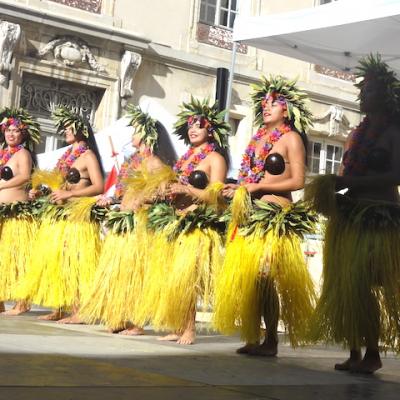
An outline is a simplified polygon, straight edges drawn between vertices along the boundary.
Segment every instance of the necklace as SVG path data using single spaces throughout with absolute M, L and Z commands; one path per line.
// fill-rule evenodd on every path
M 125 186 L 122 181 L 128 177 L 130 171 L 137 170 L 140 166 L 142 164 L 143 160 L 148 158 L 152 153 L 149 148 L 146 148 L 142 151 L 138 151 L 131 155 L 128 160 L 123 162 L 117 177 L 117 181 L 115 185 L 115 190 L 114 195 L 117 199 L 121 199 L 125 191 Z
M 377 129 L 373 129 L 367 132 L 370 125 L 369 117 L 365 117 L 361 123 L 352 131 L 351 138 L 348 149 L 343 156 L 343 161 L 344 169 L 343 174 L 346 175 L 359 176 L 364 174 L 367 169 L 367 157 L 376 140 L 377 136 L 381 132 Z M 382 129 L 386 128 L 385 124 L 383 124 Z
M 7 149 L 0 149 L 0 168 L 7 164 L 7 163 L 15 153 L 16 153 L 23 148 L 23 145 L 18 145 L 13 147 L 9 147 L 8 145 Z
M 61 156 L 56 165 L 56 169 L 58 169 L 65 178 L 71 167 L 76 160 L 84 153 L 88 150 L 88 146 L 85 144 L 81 145 L 80 145 L 74 149 L 73 146 L 69 147 L 63 155 Z
M 290 126 L 284 124 L 268 133 L 265 127 L 260 128 L 252 138 L 246 149 L 242 159 L 241 165 L 238 176 L 238 184 L 249 183 L 257 183 L 262 179 L 265 174 L 264 167 L 266 159 L 272 148 L 274 143 L 278 141 L 283 135 L 291 130 Z M 264 137 L 266 138 L 265 142 L 257 155 L 256 152 L 257 145 Z
M 188 151 L 177 161 L 173 168 L 177 174 L 181 183 L 185 185 L 189 184 L 188 179 L 190 175 L 195 169 L 195 168 L 200 162 L 206 158 L 209 153 L 215 151 L 216 145 L 213 143 L 207 143 L 204 147 L 200 149 L 200 152 L 194 153 L 197 147 L 190 147 Z M 183 165 L 188 159 L 192 159 L 184 168 Z

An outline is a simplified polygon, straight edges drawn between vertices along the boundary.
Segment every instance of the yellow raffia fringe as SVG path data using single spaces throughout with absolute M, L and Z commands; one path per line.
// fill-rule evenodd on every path
M 181 234 L 177 239 L 174 248 L 173 259 L 169 275 L 165 277 L 166 281 L 162 288 L 160 296 L 160 300 L 152 322 L 158 329 L 166 329 L 183 332 L 196 305 L 201 303 L 204 309 L 208 308 L 213 297 L 214 285 L 212 278 L 222 261 L 222 245 L 220 235 L 216 232 L 209 228 L 204 230 L 198 229 L 186 234 Z
M 260 338 L 260 318 L 264 311 L 264 307 L 268 307 L 269 313 L 278 313 L 276 306 L 265 301 L 269 294 L 267 290 L 269 279 L 273 282 L 277 289 L 279 296 L 281 308 L 281 318 L 287 328 L 291 345 L 296 346 L 305 343 L 310 319 L 315 302 L 315 294 L 313 284 L 305 263 L 298 238 L 291 235 L 279 237 L 271 230 L 265 235 L 259 227 L 252 234 L 246 237 L 236 235 L 233 241 L 229 241 L 223 266 L 216 277 L 215 311 L 213 322 L 215 328 L 225 334 L 232 334 L 239 331 L 242 338 L 249 343 L 257 343 Z
M 251 198 L 247 190 L 244 186 L 240 186 L 235 192 L 235 194 L 232 200 L 231 207 L 231 211 L 232 215 L 231 220 L 231 225 L 240 226 L 247 222 L 252 206 L 251 202 Z
M 8 218 L 3 222 L 1 227 L 0 250 L 0 300 L 15 300 L 19 298 L 17 291 L 18 286 L 23 280 L 27 271 L 30 267 L 30 259 L 33 241 L 37 230 L 37 223 L 31 219 L 23 218 Z
M 127 189 L 125 195 L 126 201 L 129 201 L 139 196 L 144 199 L 150 198 L 155 195 L 159 188 L 171 181 L 176 180 L 176 174 L 172 169 L 172 168 L 166 165 L 151 171 L 148 170 L 146 162 L 143 162 L 139 170 L 134 172 L 123 181 Z
M 311 182 L 306 185 L 305 190 L 304 200 L 310 203 L 315 211 L 322 214 L 327 217 L 335 215 L 336 211 L 336 197 L 335 193 L 336 175 L 320 175 L 313 178 Z
M 19 291 L 21 298 L 30 299 L 33 303 L 55 308 L 64 307 L 70 307 L 78 303 L 81 296 L 88 291 L 93 280 L 96 267 L 99 248 L 99 230 L 98 225 L 87 220 L 89 201 L 82 200 L 82 204 L 77 201 L 75 210 L 71 205 L 71 217 L 65 220 L 52 218 L 51 213 L 42 220 L 33 249 L 31 267 L 25 276 Z M 78 216 L 82 216 L 82 220 L 78 221 Z
M 60 171 L 56 169 L 52 170 L 45 170 L 35 169 L 32 175 L 32 187 L 35 188 L 42 184 L 48 186 L 52 191 L 56 190 L 60 188 L 64 182 L 64 179 Z
M 164 231 L 160 232 L 155 232 L 147 231 L 147 241 L 144 245 L 145 248 L 143 286 L 142 291 L 143 295 L 141 299 L 140 306 L 135 311 L 132 321 L 139 326 L 144 326 L 146 323 L 154 320 L 158 310 L 162 294 L 172 267 L 172 258 L 175 242 L 167 239 L 167 235 Z
M 205 195 L 204 202 L 212 206 L 218 211 L 223 211 L 227 206 L 227 204 L 225 200 L 222 195 L 222 191 L 224 187 L 224 184 L 220 182 L 215 182 L 209 185 L 208 185 L 205 191 Z
M 331 342 L 344 344 L 350 348 L 359 348 L 373 342 L 375 332 L 379 332 L 379 344 L 385 350 L 390 349 L 400 352 L 400 267 L 400 238 L 396 224 L 385 226 L 376 227 L 372 224 L 367 228 L 362 224 L 352 218 L 338 214 L 337 218 L 332 218 L 329 222 L 326 230 L 324 252 L 323 285 L 315 316 L 313 327 L 314 340 L 323 340 Z M 380 318 L 375 317 L 380 314 Z
M 79 198 L 73 199 L 66 203 L 65 208 L 68 214 L 68 221 L 77 223 L 82 222 L 90 222 L 91 216 L 91 210 L 93 206 L 97 201 L 95 197 L 83 197 Z
M 112 329 L 118 329 L 125 326 L 127 321 L 132 321 L 132 316 L 142 296 L 142 290 L 144 261 L 142 245 L 145 244 L 146 226 L 146 213 L 140 212 L 135 215 L 136 225 L 134 231 L 121 234 L 115 234 L 111 232 L 107 235 L 100 254 L 98 267 L 91 290 L 86 294 L 79 314 L 86 322 L 94 323 L 98 319 Z

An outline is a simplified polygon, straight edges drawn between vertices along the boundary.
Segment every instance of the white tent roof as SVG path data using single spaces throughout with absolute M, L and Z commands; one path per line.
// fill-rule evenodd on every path
M 400 47 L 398 42 L 400 31 L 400 0 L 342 0 L 328 4 L 286 13 L 273 14 L 263 17 L 251 17 L 239 15 L 235 21 L 233 40 L 278 54 L 295 58 L 343 71 L 352 71 L 357 64 L 360 57 L 373 53 L 381 53 L 382 59 L 400 74 Z

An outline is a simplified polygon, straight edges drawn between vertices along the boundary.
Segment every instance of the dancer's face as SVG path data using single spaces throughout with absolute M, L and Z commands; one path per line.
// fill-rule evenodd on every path
M 139 134 L 133 134 L 132 137 L 132 146 L 138 149 L 139 148 L 141 144 L 141 140 Z
M 10 125 L 5 130 L 5 140 L 7 144 L 7 145 L 12 147 L 20 145 L 23 141 L 24 139 L 24 135 L 22 131 L 18 128 L 16 126 Z
M 189 142 L 190 140 L 191 145 L 195 146 L 199 146 L 205 143 L 209 140 L 209 133 L 207 129 L 199 127 L 201 126 L 200 121 L 196 121 L 189 127 L 188 132 Z
M 279 125 L 283 124 L 287 115 L 287 111 L 285 106 L 280 101 L 275 99 L 271 96 L 264 102 L 263 113 L 263 118 L 264 124 L 269 125 Z
M 73 128 L 70 126 L 69 126 L 64 129 L 65 140 L 67 143 L 68 144 L 73 144 L 76 140 L 76 138 L 74 134 Z

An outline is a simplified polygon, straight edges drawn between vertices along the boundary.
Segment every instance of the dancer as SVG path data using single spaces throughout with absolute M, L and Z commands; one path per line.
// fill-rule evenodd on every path
M 34 237 L 36 225 L 34 221 L 27 202 L 28 200 L 27 186 L 30 180 L 33 165 L 34 153 L 34 145 L 40 142 L 39 125 L 26 110 L 6 108 L 0 111 L 0 127 L 3 141 L 0 153 L 0 201 L 1 227 L 0 250 L 0 299 L 16 300 L 16 287 L 23 277 L 29 265 L 29 257 L 31 244 Z M 7 315 L 18 315 L 29 310 L 29 303 L 24 301 L 18 301 L 12 309 L 3 313 Z M 0 312 L 5 311 L 3 302 L 0 302 Z
M 400 350 L 400 242 L 399 231 L 400 211 L 398 186 L 400 182 L 400 123 L 399 119 L 400 103 L 400 83 L 395 74 L 379 56 L 371 55 L 360 61 L 357 74 L 361 81 L 355 85 L 360 89 L 360 109 L 366 116 L 349 136 L 346 144 L 340 176 L 332 175 L 320 177 L 310 185 L 307 195 L 314 203 L 316 210 L 324 213 L 328 218 L 324 244 L 323 286 L 316 312 L 317 329 L 315 337 L 331 342 L 340 343 L 350 347 L 350 357 L 345 362 L 336 364 L 334 369 L 370 374 L 382 367 L 379 351 L 379 344 L 384 349 Z M 349 189 L 344 195 L 334 193 L 343 188 Z M 362 359 L 361 348 L 365 346 L 366 350 Z
M 56 175 L 62 175 L 64 182 L 60 188 L 50 192 L 49 199 L 54 205 L 48 207 L 42 219 L 41 225 L 35 245 L 31 263 L 32 267 L 27 275 L 20 290 L 20 295 L 33 300 L 37 304 L 55 308 L 55 312 L 39 318 L 47 320 L 59 320 L 65 315 L 61 308 L 68 309 L 72 307 L 73 315 L 59 322 L 78 323 L 79 320 L 76 315 L 81 294 L 88 288 L 92 281 L 96 266 L 99 247 L 99 231 L 98 224 L 92 219 L 92 208 L 96 201 L 93 197 L 103 192 L 103 175 L 101 163 L 93 132 L 88 122 L 81 116 L 64 107 L 59 107 L 54 111 L 53 115 L 59 133 L 65 135 L 65 140 L 70 146 L 58 161 L 54 173 Z M 32 198 L 39 194 L 35 189 L 30 194 Z
M 136 106 L 131 106 L 128 110 L 129 124 L 135 128 L 132 138 L 132 144 L 136 151 L 127 163 L 123 164 L 119 175 L 113 202 L 120 200 L 120 212 L 114 209 L 106 220 L 106 225 L 109 229 L 101 250 L 97 272 L 91 290 L 83 301 L 83 305 L 80 311 L 80 316 L 89 322 L 100 321 L 107 325 L 112 332 L 124 335 L 143 335 L 143 328 L 132 324 L 132 319 L 141 297 L 146 295 L 141 292 L 144 263 L 143 251 L 146 246 L 146 223 L 145 214 L 139 209 L 154 196 L 162 182 L 167 182 L 174 177 L 171 168 L 164 165 L 161 160 L 156 154 L 159 136 L 158 130 L 159 124 L 146 113 Z M 99 204 L 108 204 L 109 199 L 101 199 Z
M 197 300 L 202 300 L 204 308 L 208 306 L 212 287 L 213 272 L 222 255 L 221 235 L 218 229 L 220 225 L 216 211 L 202 203 L 208 203 L 209 192 L 206 187 L 218 184 L 222 187 L 227 171 L 227 162 L 223 155 L 228 143 L 229 125 L 223 121 L 224 112 L 218 113 L 217 104 L 208 105 L 208 100 L 200 101 L 192 98 L 190 102 L 182 105 L 175 127 L 175 133 L 190 146 L 188 150 L 177 162 L 174 167 L 178 181 L 170 186 L 165 194 L 172 199 L 172 204 L 159 203 L 149 210 L 149 224 L 156 233 L 154 239 L 144 284 L 148 298 L 144 300 L 142 307 L 146 310 L 150 309 L 149 319 L 157 329 L 170 330 L 176 332 L 160 339 L 175 341 L 179 344 L 192 344 L 195 340 L 195 317 Z M 157 259 L 160 249 L 170 255 L 162 266 Z
M 303 188 L 305 176 L 305 147 L 302 138 L 311 121 L 311 115 L 306 106 L 306 94 L 298 89 L 295 81 L 289 81 L 279 76 L 271 76 L 269 80 L 264 77 L 259 85 L 255 85 L 252 95 L 257 125 L 261 126 L 251 140 L 243 156 L 237 184 L 227 184 L 223 192 L 226 197 L 233 198 L 231 206 L 232 218 L 228 232 L 224 264 L 216 279 L 214 326 L 223 333 L 231 334 L 239 330 L 242 338 L 248 343 L 236 352 L 254 355 L 276 356 L 278 349 L 278 320 L 282 319 L 288 331 L 291 344 L 297 346 L 305 341 L 309 315 L 313 309 L 315 298 L 313 284 L 308 272 L 300 246 L 302 235 L 310 230 L 313 220 L 302 203 L 292 203 L 291 192 Z M 259 345 L 261 315 L 266 325 L 266 335 L 263 343 Z

